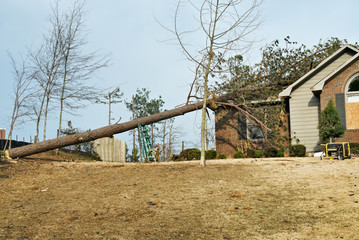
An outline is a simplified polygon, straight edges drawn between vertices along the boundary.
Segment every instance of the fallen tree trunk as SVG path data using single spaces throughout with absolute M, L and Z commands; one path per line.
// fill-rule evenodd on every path
M 109 137 L 115 134 L 120 133 L 136 128 L 140 123 L 145 125 L 149 124 L 174 117 L 190 112 L 198 110 L 202 108 L 204 102 L 200 101 L 202 102 L 198 102 L 173 109 L 149 116 L 140 118 L 133 120 L 120 124 L 116 124 L 100 128 L 90 131 L 62 137 L 41 142 L 25 146 L 12 149 L 6 151 L 6 155 L 12 159 L 22 157 L 55 149 L 76 144 L 81 143 L 87 142 L 101 138 L 105 137 Z M 223 96 L 218 99 L 222 101 L 227 97 Z M 209 104 L 213 104 L 213 101 L 209 101 Z

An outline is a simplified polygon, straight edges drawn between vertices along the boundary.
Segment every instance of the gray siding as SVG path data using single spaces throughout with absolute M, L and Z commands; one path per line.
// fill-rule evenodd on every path
M 317 151 L 321 150 L 318 126 L 320 113 L 320 101 L 319 97 L 314 96 L 311 90 L 311 87 L 323 79 L 351 57 L 351 54 L 345 53 L 322 69 L 322 70 L 309 78 L 301 85 L 292 91 L 289 103 L 290 105 L 290 120 L 291 130 L 292 144 L 296 144 L 296 139 L 300 139 L 300 144 L 306 145 L 307 152 Z

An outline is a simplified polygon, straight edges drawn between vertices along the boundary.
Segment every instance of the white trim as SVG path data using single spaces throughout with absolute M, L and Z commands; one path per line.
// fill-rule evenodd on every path
M 348 95 L 347 96 L 347 102 L 350 103 L 354 103 L 359 102 L 359 92 L 356 93 L 358 94 Z

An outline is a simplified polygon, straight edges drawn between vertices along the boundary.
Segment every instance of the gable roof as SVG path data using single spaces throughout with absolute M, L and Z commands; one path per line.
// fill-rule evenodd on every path
M 313 86 L 311 88 L 313 92 L 315 92 L 322 91 L 322 90 L 324 86 L 327 82 L 328 81 L 339 72 L 355 61 L 359 59 L 359 53 L 358 53 L 353 56 L 353 57 L 349 59 L 338 68 L 336 70 L 331 73 L 326 77 L 319 82 Z
M 306 81 L 315 74 L 322 70 L 325 66 L 333 60 L 347 51 L 354 51 L 356 54 L 353 56 L 338 68 L 334 71 L 332 72 L 312 87 L 311 88 L 313 92 L 322 90 L 322 89 L 324 85 L 331 77 L 358 58 L 359 58 L 359 50 L 347 44 L 345 45 L 330 56 L 324 60 L 317 66 L 304 75 L 299 79 L 297 81 L 290 85 L 284 90 L 280 93 L 279 94 L 280 97 L 289 97 L 294 89 L 298 86 Z

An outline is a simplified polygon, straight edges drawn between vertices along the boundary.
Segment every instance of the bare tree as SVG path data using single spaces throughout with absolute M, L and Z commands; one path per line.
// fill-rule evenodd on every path
M 18 121 L 29 115 L 27 104 L 28 100 L 34 92 L 30 91 L 32 80 L 31 82 L 31 78 L 27 74 L 27 64 L 26 60 L 22 58 L 20 63 L 17 63 L 13 56 L 9 52 L 9 56 L 11 61 L 11 65 L 13 72 L 14 81 L 13 85 L 14 97 L 13 95 L 14 100 L 10 126 L 9 132 L 7 140 L 5 144 L 4 151 L 9 143 L 9 149 L 11 149 L 11 144 L 12 136 L 15 125 L 19 123 Z
M 122 102 L 121 98 L 123 97 L 123 91 L 122 93 L 119 87 L 116 87 L 114 90 L 107 92 L 108 93 L 101 98 L 98 97 L 96 100 L 96 103 L 99 103 L 108 105 L 109 110 L 108 108 L 109 113 L 108 118 L 108 124 L 111 125 L 111 119 L 112 121 L 111 115 L 112 111 L 111 108 L 112 104 L 116 104 Z M 119 120 L 115 123 L 117 123 L 121 120 Z
M 181 141 L 179 140 L 183 135 L 183 133 L 179 127 L 175 125 L 174 121 L 171 119 L 165 121 L 167 121 L 166 129 L 168 130 L 164 132 L 165 134 L 165 147 L 162 154 L 164 156 L 162 156 L 164 160 L 171 160 L 173 155 L 176 150 L 175 146 L 177 146 L 181 144 Z
M 82 53 L 83 48 L 87 43 L 84 33 L 85 29 L 85 17 L 86 13 L 85 8 L 85 1 L 79 0 L 81 1 L 75 1 L 71 9 L 65 12 L 61 13 L 58 10 L 58 4 L 56 4 L 56 11 L 54 11 L 54 20 L 51 24 L 56 24 L 55 29 L 62 29 L 59 39 L 61 43 L 61 56 L 62 60 L 60 68 L 62 80 L 60 84 L 59 91 L 60 107 L 59 118 L 58 137 L 60 136 L 63 113 L 65 109 L 68 109 L 71 114 L 73 110 L 83 106 L 85 101 L 94 101 L 99 94 L 95 87 L 88 85 L 88 81 L 93 74 L 100 69 L 107 66 L 109 62 L 108 56 L 101 56 L 94 52 L 87 54 Z
M 197 65 L 196 76 L 193 84 L 197 84 L 200 88 L 203 101 L 201 128 L 201 165 L 205 166 L 205 134 L 206 112 L 207 100 L 209 96 L 209 79 L 217 73 L 223 73 L 222 64 L 231 52 L 242 52 L 250 48 L 251 42 L 246 38 L 260 25 L 258 8 L 262 2 L 261 0 L 251 0 L 247 1 L 241 0 L 228 0 L 224 1 L 216 0 L 205 0 L 199 5 L 192 1 L 183 1 L 179 0 L 176 9 L 174 21 L 174 30 L 171 30 L 175 35 L 181 47 L 188 59 Z M 194 22 L 198 23 L 198 27 L 192 28 L 198 30 L 182 30 L 180 27 L 180 11 L 184 3 L 188 3 L 194 11 L 198 18 Z M 199 34 L 194 37 L 204 40 L 203 47 L 198 47 L 193 45 L 194 40 L 187 37 Z
M 44 113 L 44 134 L 43 139 L 46 140 L 46 133 L 47 119 L 49 108 L 50 100 L 54 97 L 53 91 L 56 84 L 58 84 L 59 76 L 59 69 L 62 63 L 62 55 L 61 57 L 62 48 L 61 37 L 63 33 L 63 27 L 58 18 L 52 17 L 50 19 L 51 27 L 47 34 L 43 38 L 43 42 L 41 47 L 37 50 L 29 53 L 30 59 L 32 63 L 32 70 L 34 73 L 34 78 L 37 80 L 38 84 L 42 90 L 40 94 L 40 100 L 36 109 L 35 108 L 36 122 L 36 130 L 35 143 L 38 141 L 40 122 L 42 116 Z M 56 16 L 58 15 L 58 7 L 53 8 L 53 15 Z
M 59 120 L 58 137 L 60 136 L 62 119 L 64 107 L 65 103 L 71 109 L 76 108 L 76 103 L 86 100 L 91 100 L 96 94 L 92 87 L 87 87 L 86 82 L 93 73 L 101 68 L 106 67 L 109 61 L 107 57 L 98 57 L 96 53 L 91 53 L 86 55 L 79 53 L 82 47 L 88 43 L 82 35 L 84 24 L 84 18 L 85 14 L 84 5 L 84 1 L 76 1 L 74 4 L 72 9 L 67 13 L 65 13 L 61 16 L 57 15 L 56 19 L 63 19 L 63 21 L 57 21 L 64 24 L 64 32 L 62 36 L 63 49 L 62 53 L 63 61 L 62 69 L 63 79 L 61 88 L 60 103 L 60 113 Z
M 70 9 L 64 11 L 60 11 L 59 0 L 55 0 L 52 9 L 52 13 L 49 18 L 50 28 L 43 38 L 43 42 L 41 46 L 38 50 L 29 52 L 32 68 L 33 75 L 42 90 L 39 97 L 38 104 L 33 106 L 36 119 L 36 133 L 35 142 L 38 141 L 40 122 L 44 116 L 44 140 L 46 140 L 46 130 L 48 115 L 52 101 L 52 108 L 58 106 L 59 110 L 59 122 L 58 137 L 60 136 L 63 113 L 66 109 L 69 113 L 73 114 L 75 109 L 84 106 L 86 101 L 95 101 L 100 92 L 93 86 L 89 86 L 88 81 L 91 76 L 98 70 L 108 65 L 109 60 L 108 56 L 101 56 L 94 52 L 87 54 L 83 54 L 83 48 L 87 44 L 84 25 L 86 12 L 84 8 L 85 6 L 85 0 L 76 0 Z M 55 99 L 58 101 L 56 105 Z

